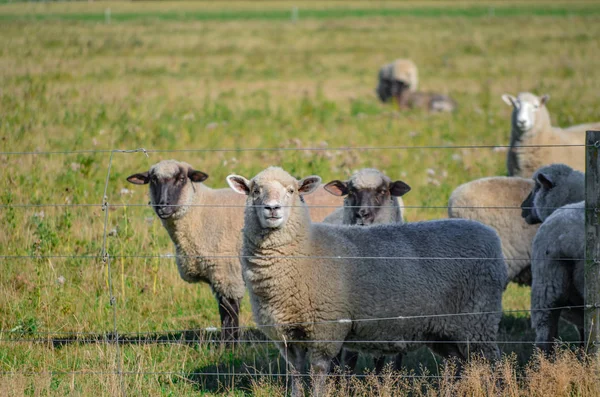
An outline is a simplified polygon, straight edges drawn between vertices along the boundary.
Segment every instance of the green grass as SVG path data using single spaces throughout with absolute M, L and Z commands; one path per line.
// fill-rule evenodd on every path
M 233 172 L 250 177 L 269 165 L 281 165 L 297 176 L 319 174 L 325 180 L 344 178 L 360 167 L 376 167 L 412 186 L 405 205 L 444 207 L 452 190 L 460 184 L 484 176 L 505 175 L 504 153 L 486 149 L 367 149 L 371 147 L 508 144 L 510 109 L 499 99 L 503 92 L 529 91 L 552 94 L 549 107 L 554 124 L 564 125 L 597 120 L 600 85 L 598 62 L 598 4 L 591 2 L 492 3 L 494 17 L 481 3 L 345 2 L 298 2 L 300 20 L 290 22 L 290 2 L 192 3 L 147 3 L 9 4 L 0 6 L 2 30 L 0 37 L 0 226 L 0 329 L 16 331 L 0 335 L 0 371 L 43 371 L 41 376 L 1 375 L 0 394 L 116 394 L 122 380 L 103 373 L 116 370 L 118 358 L 114 345 L 70 344 L 59 347 L 40 343 L 10 342 L 7 338 L 40 336 L 39 332 L 111 332 L 114 326 L 109 283 L 116 298 L 117 328 L 122 333 L 150 332 L 157 333 L 219 325 L 217 307 L 208 286 L 184 284 L 171 257 L 140 258 L 135 255 L 161 256 L 173 251 L 169 238 L 147 204 L 146 188 L 129 185 L 124 178 L 162 159 L 178 158 L 209 174 L 209 186 L 225 187 L 224 177 Z M 191 373 L 238 370 L 251 363 L 268 375 L 282 370 L 276 351 L 257 342 L 233 352 L 216 346 L 191 344 L 124 345 L 119 363 L 131 373 L 123 378 L 128 395 L 190 395 L 206 389 L 225 391 L 209 379 L 199 379 Z M 391 105 L 380 105 L 374 94 L 378 66 L 397 57 L 410 57 L 418 64 L 422 89 L 450 93 L 460 106 L 454 115 L 434 115 L 421 112 L 399 112 Z M 501 340 L 533 340 L 526 313 L 503 318 Z M 107 201 L 115 205 L 108 212 L 107 249 L 111 256 L 111 280 L 100 258 L 105 230 L 102 204 L 109 162 Z M 506 309 L 528 309 L 530 289 L 510 285 L 503 300 Z M 444 208 L 408 208 L 408 221 L 446 217 Z M 406 358 L 408 366 L 418 371 L 420 362 L 437 372 L 432 355 L 422 350 Z M 502 345 L 505 352 L 515 352 L 522 363 L 529 357 L 531 346 Z M 242 323 L 252 325 L 249 302 L 243 300 Z M 137 149 L 159 150 L 147 153 L 109 153 L 114 149 Z M 107 6 L 112 7 L 112 25 L 101 23 Z M 563 339 L 576 339 L 571 326 L 563 325 Z M 281 151 L 277 148 L 324 148 L 318 151 Z M 26 155 L 5 152 L 75 152 Z M 77 374 L 51 374 L 47 371 L 82 371 Z M 243 148 L 268 148 L 273 150 L 244 152 Z M 242 379 L 247 390 L 261 391 Z M 334 150 L 345 147 L 363 147 L 359 150 Z M 35 255 L 31 258 L 9 258 L 15 255 Z M 42 206 L 49 203 L 66 204 L 58 207 Z M 139 370 L 155 372 L 140 376 Z

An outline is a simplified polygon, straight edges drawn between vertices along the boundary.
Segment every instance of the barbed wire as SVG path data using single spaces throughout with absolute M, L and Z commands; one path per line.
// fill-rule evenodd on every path
M 345 377 L 368 378 L 372 377 L 377 378 L 384 378 L 391 375 L 370 373 L 368 374 L 347 374 L 343 373 L 311 374 L 294 372 L 286 373 L 266 373 L 263 371 L 252 373 L 248 371 L 237 371 L 232 367 L 232 372 L 204 372 L 192 371 L 188 372 L 180 371 L 122 371 L 122 375 L 172 375 L 184 377 L 215 376 L 215 377 L 246 376 L 277 377 L 301 377 L 305 378 L 316 377 L 331 377 L 336 378 Z M 0 371 L 0 375 L 9 376 L 19 375 L 26 376 L 53 375 L 51 376 L 64 375 L 117 375 L 118 373 L 114 371 L 101 371 L 87 370 L 65 371 L 54 371 Z M 479 376 L 466 374 L 456 375 L 435 375 L 413 374 L 404 374 L 400 372 L 392 375 L 395 378 L 418 379 L 461 379 L 476 378 Z M 524 380 L 528 378 L 516 374 L 515 379 Z M 501 376 L 495 376 L 499 379 L 506 379 Z M 248 370 L 252 367 L 246 367 Z
M 406 145 L 382 146 L 334 147 L 273 147 L 251 148 L 201 148 L 179 149 L 147 149 L 143 148 L 133 149 L 108 149 L 86 150 L 58 151 L 10 151 L 0 152 L 0 155 L 43 155 L 86 154 L 127 153 L 143 152 L 147 157 L 151 153 L 188 153 L 192 152 L 196 153 L 201 152 L 244 152 L 305 151 L 357 151 L 380 150 L 417 150 L 440 149 L 480 149 L 511 148 L 511 145 L 501 144 L 483 144 L 481 145 L 418 145 L 414 146 Z M 594 145 L 582 144 L 561 144 L 555 145 L 540 144 L 536 145 L 519 145 L 519 148 L 552 148 L 575 147 L 594 147 Z
M 453 313 L 439 313 L 412 315 L 405 315 L 378 317 L 362 318 L 357 319 L 343 318 L 332 320 L 326 320 L 310 322 L 300 322 L 269 324 L 247 325 L 243 325 L 236 327 L 219 327 L 213 326 L 205 327 L 203 330 L 207 332 L 215 332 L 221 330 L 237 329 L 242 330 L 248 329 L 253 330 L 263 328 L 291 327 L 296 326 L 336 324 L 360 323 L 364 322 L 385 321 L 392 321 L 426 319 L 448 317 L 459 317 L 485 315 L 496 315 L 520 313 L 526 313 L 563 310 L 592 309 L 600 308 L 600 304 L 586 304 L 584 305 L 572 305 L 547 308 L 527 309 L 512 309 L 493 311 L 465 312 Z M 192 332 L 195 330 L 163 330 L 162 333 L 177 333 Z M 87 333 L 74 332 L 69 334 L 67 331 L 53 333 L 60 335 L 87 335 Z M 155 334 L 155 330 L 146 332 L 129 333 L 129 335 L 134 335 L 138 336 L 143 335 Z M 18 333 L 23 331 L 17 330 L 0 330 L 0 334 L 5 333 Z M 46 333 L 51 334 L 51 330 Z
M 344 342 L 348 345 L 357 344 L 435 344 L 469 344 L 473 345 L 482 344 L 507 344 L 511 345 L 526 344 L 553 344 L 557 342 L 553 341 L 546 341 L 524 340 L 523 341 L 511 340 L 504 341 L 500 340 L 402 340 L 344 340 L 322 339 L 313 339 L 291 340 L 286 339 L 286 343 L 296 343 L 300 344 L 305 343 L 311 344 L 322 343 L 339 343 Z M 87 339 L 52 338 L 48 339 L 36 338 L 19 338 L 17 339 L 0 339 L 0 343 L 49 343 L 56 344 L 79 343 L 86 343 L 115 345 L 116 344 L 124 345 L 135 344 L 187 344 L 196 343 L 217 344 L 225 342 L 220 339 L 170 339 L 166 340 L 126 339 L 121 338 L 117 340 Z M 241 339 L 228 342 L 228 343 L 235 344 L 249 343 L 266 344 L 272 344 L 278 341 L 272 340 L 250 339 Z M 587 341 L 573 340 L 560 342 L 571 344 L 582 344 Z
M 111 255 L 112 258 L 119 259 L 137 258 L 138 259 L 164 259 L 175 258 L 198 259 L 282 259 L 317 259 L 340 260 L 350 259 L 351 260 L 441 260 L 457 261 L 461 260 L 482 261 L 486 260 L 495 261 L 499 260 L 510 261 L 544 261 L 548 258 L 514 258 L 492 257 L 429 257 L 407 256 L 330 256 L 308 255 L 302 256 L 292 255 L 288 256 L 284 255 L 271 255 L 265 256 L 243 255 L 195 255 L 175 254 L 167 253 L 169 254 L 146 255 Z M 0 255 L 0 260 L 5 259 L 75 259 L 79 258 L 86 259 L 102 259 L 101 255 L 79 255 L 71 254 L 45 255 L 30 254 L 26 255 Z M 565 257 L 553 257 L 552 260 L 573 261 L 583 261 L 587 258 Z
M 265 208 L 265 205 L 249 205 L 241 204 L 237 205 L 205 204 L 188 204 L 182 205 L 178 204 L 158 205 L 134 203 L 132 204 L 106 204 L 102 203 L 98 204 L 77 204 L 55 203 L 33 204 L 20 203 L 16 204 L 0 204 L 0 208 L 16 208 L 31 207 L 35 208 L 44 207 L 102 207 L 106 205 L 109 208 L 148 207 L 147 208 L 159 207 L 162 208 L 178 207 L 221 208 Z M 470 209 L 477 210 L 481 209 L 490 210 L 514 210 L 533 209 L 534 207 L 510 206 L 433 206 L 404 205 L 401 207 L 407 209 L 442 209 L 446 210 L 450 208 L 455 209 Z M 329 208 L 333 209 L 344 208 L 387 208 L 390 206 L 382 205 L 359 205 L 355 206 L 347 205 L 342 206 L 338 205 L 306 205 L 307 209 L 320 208 Z M 535 207 L 535 209 L 568 210 L 595 211 L 599 209 L 595 207 L 574 207 L 575 203 L 570 203 L 560 207 L 544 206 Z M 304 208 L 304 205 L 281 205 L 280 208 Z

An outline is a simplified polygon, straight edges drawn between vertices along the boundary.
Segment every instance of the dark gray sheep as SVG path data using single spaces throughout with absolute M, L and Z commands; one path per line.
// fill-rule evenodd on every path
M 584 278 L 583 274 L 585 242 L 584 235 L 585 211 L 584 192 L 584 175 L 563 164 L 555 164 L 538 169 L 534 174 L 535 187 L 522 205 L 522 215 L 529 224 L 542 223 L 533 241 L 532 250 L 533 257 L 532 264 L 531 321 L 536 334 L 536 345 L 545 352 L 551 351 L 553 341 L 558 335 L 558 320 L 561 315 L 577 327 L 583 340 L 583 309 L 559 310 L 555 308 L 565 306 L 580 306 L 584 304 Z

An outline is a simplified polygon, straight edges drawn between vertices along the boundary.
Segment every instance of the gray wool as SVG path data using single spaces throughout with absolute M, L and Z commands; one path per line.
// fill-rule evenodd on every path
M 551 342 L 557 337 L 558 321 L 560 315 L 574 324 L 582 331 L 583 323 L 583 311 L 579 309 L 567 310 L 542 310 L 555 307 L 584 305 L 584 264 L 585 238 L 584 234 L 585 216 L 585 202 L 581 201 L 584 197 L 584 175 L 563 164 L 554 164 L 537 170 L 534 176 L 536 186 L 524 204 L 528 203 L 534 207 L 529 212 L 525 207 L 522 214 L 528 216 L 528 221 L 541 221 L 542 223 L 533 241 L 532 250 L 533 257 L 532 264 L 531 322 L 536 334 L 536 344 L 542 349 L 548 351 L 552 348 Z M 547 190 L 539 181 L 541 174 L 555 186 Z
M 534 174 L 533 178 L 535 185 L 533 190 L 530 195 L 523 204 L 523 215 L 528 215 L 528 217 L 524 216 L 528 221 L 532 219 L 538 222 L 543 222 L 558 208 L 564 205 L 581 201 L 585 199 L 585 185 L 584 174 L 564 164 L 553 164 L 539 168 Z M 541 181 L 543 180 L 549 181 L 555 186 L 550 189 L 545 188 Z
M 323 368 L 343 348 L 379 355 L 400 353 L 423 344 L 409 342 L 428 340 L 469 341 L 469 343 L 433 343 L 428 346 L 439 354 L 467 358 L 470 352 L 481 352 L 489 359 L 499 358 L 499 351 L 495 342 L 502 311 L 502 294 L 506 284 L 507 274 L 499 238 L 494 229 L 477 222 L 460 219 L 450 219 L 414 223 L 377 225 L 369 227 L 332 225 L 323 223 L 311 223 L 307 208 L 295 191 L 285 205 L 291 204 L 289 217 L 284 225 L 276 229 L 264 229 L 252 204 L 256 204 L 255 198 L 248 196 L 243 233 L 242 266 L 256 323 L 277 345 L 293 367 L 302 372 L 303 357 L 307 354 L 313 367 Z M 288 175 L 282 177 L 282 170 L 269 168 L 258 175 L 249 184 L 251 193 L 259 188 L 271 189 L 275 186 L 298 186 L 298 181 Z M 391 317 L 397 320 L 357 321 L 352 320 Z M 285 341 L 298 341 L 290 354 Z M 449 313 L 486 313 L 453 316 Z M 271 324 L 294 324 L 274 328 Z M 377 341 L 397 341 L 383 344 Z M 399 317 L 424 316 L 417 318 Z

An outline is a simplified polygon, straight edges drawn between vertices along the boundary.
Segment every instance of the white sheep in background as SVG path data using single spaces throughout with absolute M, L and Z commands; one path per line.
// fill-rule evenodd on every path
M 553 163 L 563 163 L 583 172 L 585 166 L 585 130 L 600 129 L 600 122 L 577 125 L 567 128 L 552 127 L 549 113 L 546 104 L 550 98 L 547 94 L 540 97 L 528 92 L 521 92 L 517 97 L 507 94 L 502 95 L 503 101 L 513 108 L 511 119 L 511 131 L 510 146 L 507 156 L 507 167 L 509 176 L 519 176 L 527 178 L 531 177 L 538 168 Z M 580 146 L 548 147 L 525 147 L 537 145 L 582 145 Z
M 448 217 L 453 218 L 461 218 L 475 220 L 494 228 L 501 239 L 503 253 L 506 261 L 508 280 L 531 286 L 531 245 L 539 225 L 528 225 L 521 216 L 521 204 L 530 192 L 534 184 L 533 180 L 517 177 L 486 177 L 462 184 L 453 191 L 448 201 Z
M 250 180 L 236 175 L 227 176 L 227 180 L 232 189 L 247 196 L 243 234 L 242 267 L 251 302 L 254 319 L 258 326 L 277 346 L 294 371 L 304 373 L 307 354 L 316 377 L 314 393 L 320 395 L 332 359 L 344 348 L 379 355 L 401 353 L 418 344 L 409 341 L 449 341 L 428 344 L 431 349 L 444 356 L 467 358 L 469 353 L 480 352 L 489 359 L 499 358 L 499 350 L 495 343 L 502 310 L 502 295 L 507 279 L 499 237 L 492 229 L 479 223 L 466 220 L 446 220 L 400 224 L 377 225 L 368 227 L 331 225 L 311 222 L 303 197 L 319 187 L 320 177 L 311 176 L 298 181 L 280 168 L 270 167 Z M 293 383 L 293 395 L 299 395 L 299 380 Z M 357 321 L 353 320 L 387 318 L 389 320 Z
M 565 306 L 580 306 L 584 304 L 585 211 L 585 188 L 584 175 L 563 164 L 554 164 L 536 171 L 533 177 L 535 185 L 530 194 L 523 203 L 523 216 L 528 223 L 541 225 L 533 241 L 532 250 L 534 259 L 532 263 L 531 322 L 536 334 L 536 346 L 547 352 L 551 351 L 553 341 L 558 335 L 558 320 L 561 315 L 576 326 L 579 330 L 581 341 L 585 340 L 583 329 L 583 309 L 558 310 L 555 308 Z
M 378 85 L 376 89 L 377 94 L 382 102 L 386 102 L 391 98 L 395 98 L 399 107 L 402 109 L 420 108 L 432 111 L 442 111 L 451 112 L 456 109 L 456 104 L 454 100 L 445 95 L 437 93 L 417 91 L 418 85 L 418 73 L 417 68 L 413 61 L 406 59 L 398 59 L 393 62 L 385 65 L 381 67 L 378 76 Z
M 131 175 L 126 179 L 133 184 L 149 184 L 149 193 L 152 206 L 175 245 L 177 266 L 182 279 L 190 283 L 205 282 L 209 284 L 219 304 L 219 311 L 223 330 L 222 337 L 227 340 L 235 340 L 238 335 L 240 301 L 244 295 L 245 289 L 238 257 L 241 246 L 241 231 L 243 224 L 244 199 L 229 189 L 213 189 L 201 183 L 209 176 L 201 171 L 194 170 L 188 163 L 172 160 L 164 160 L 152 166 L 149 171 Z M 322 206 L 311 208 L 311 215 L 315 221 L 320 221 L 342 203 L 340 199 L 333 196 L 321 188 L 310 204 Z

